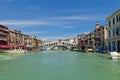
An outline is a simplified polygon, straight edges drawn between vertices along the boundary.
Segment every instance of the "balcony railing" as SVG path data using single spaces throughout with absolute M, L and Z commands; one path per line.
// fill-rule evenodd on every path
M 0 34 L 5 35 L 7 35 L 7 33 L 0 32 Z
M 8 32 L 10 31 L 6 29 L 0 27 L 0 31 L 1 30 Z
M 8 41 L 7 40 L 7 38 L 1 38 L 0 36 L 0 40 Z

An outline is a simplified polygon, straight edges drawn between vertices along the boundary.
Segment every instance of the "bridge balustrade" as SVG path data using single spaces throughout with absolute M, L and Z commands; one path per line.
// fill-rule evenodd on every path
M 75 43 L 71 43 L 66 41 L 54 41 L 52 42 L 46 43 L 45 42 L 44 47 L 49 48 L 51 48 L 57 46 L 65 46 L 69 48 L 74 47 L 77 45 Z

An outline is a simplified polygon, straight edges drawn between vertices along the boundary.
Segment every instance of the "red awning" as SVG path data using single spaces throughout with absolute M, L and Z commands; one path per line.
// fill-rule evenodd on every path
M 7 49 L 7 48 L 11 48 L 11 46 L 5 45 L 0 45 L 0 48 Z

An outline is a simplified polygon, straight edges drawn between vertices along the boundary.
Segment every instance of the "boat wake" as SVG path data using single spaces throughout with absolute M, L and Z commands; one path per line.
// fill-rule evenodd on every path
M 13 59 L 13 57 L 4 55 L 0 55 L 0 60 L 4 60 Z

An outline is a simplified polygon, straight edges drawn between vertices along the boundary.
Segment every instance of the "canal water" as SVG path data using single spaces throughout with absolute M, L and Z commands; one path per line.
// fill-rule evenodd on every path
M 108 56 L 104 54 L 89 53 L 85 53 L 66 51 L 42 51 L 44 52 L 34 53 L 29 53 L 22 55 L 18 56 L 8 55 L 0 55 L 0 80 L 120 80 L 120 62 L 118 61 L 113 61 L 109 59 L 108 60 Z

